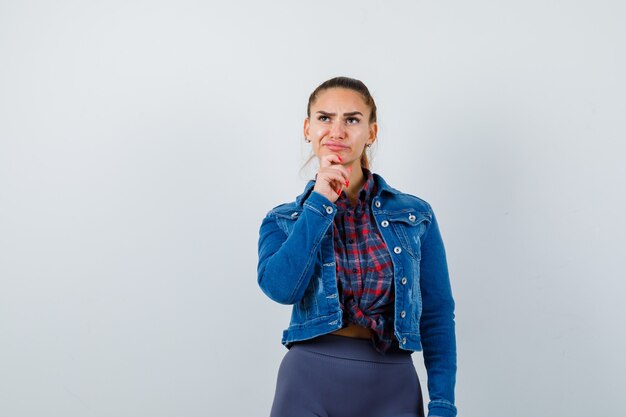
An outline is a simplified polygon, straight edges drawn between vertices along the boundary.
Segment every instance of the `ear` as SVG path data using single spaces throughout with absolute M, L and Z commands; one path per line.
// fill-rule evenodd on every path
M 309 128 L 310 124 L 309 119 L 308 117 L 304 119 L 304 123 L 303 130 L 304 136 L 306 139 L 309 135 Z
M 374 122 L 370 124 L 370 127 L 369 144 L 372 144 L 376 141 L 377 137 L 378 130 L 378 126 L 376 122 Z

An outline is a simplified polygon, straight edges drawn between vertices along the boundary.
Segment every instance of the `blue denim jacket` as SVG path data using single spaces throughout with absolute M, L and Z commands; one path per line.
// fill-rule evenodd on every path
M 452 296 L 444 247 L 435 216 L 430 205 L 423 200 L 390 187 L 379 174 L 373 174 L 378 190 L 372 201 L 372 212 L 382 236 L 391 254 L 394 270 L 395 299 L 394 332 L 401 348 L 412 351 L 422 350 L 428 378 L 429 417 L 455 417 L 454 390 L 456 375 L 456 347 L 454 323 L 454 301 Z M 342 316 L 338 296 L 332 223 L 337 210 L 335 205 L 322 195 L 312 190 L 316 182 L 312 180 L 307 185 L 303 193 L 293 202 L 280 205 L 270 211 L 262 222 L 259 241 L 258 284 L 265 294 L 273 300 L 283 304 L 293 304 L 289 327 L 283 332 L 282 343 L 289 348 L 293 342 L 308 339 L 337 330 L 342 327 Z

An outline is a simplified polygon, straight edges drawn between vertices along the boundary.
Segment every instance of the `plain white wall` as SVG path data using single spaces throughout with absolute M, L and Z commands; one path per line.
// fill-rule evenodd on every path
M 426 198 L 436 210 L 446 244 L 457 309 L 458 366 L 457 403 L 462 416 L 495 417 L 625 415 L 622 397 L 626 376 L 625 294 L 626 204 L 624 156 L 626 132 L 626 7 L 622 1 L 356 1 L 278 2 L 136 1 L 0 1 L 0 415 L 9 417 L 262 416 L 269 413 L 278 366 L 286 350 L 279 342 L 291 309 L 266 299 L 256 284 L 256 247 L 260 220 L 270 208 L 299 194 L 312 170 L 299 171 L 308 154 L 301 130 L 308 95 L 322 80 L 341 74 L 362 79 L 370 88 L 379 106 L 380 134 L 373 167 L 397 188 Z M 427 384 L 420 354 L 413 355 L 424 388 Z

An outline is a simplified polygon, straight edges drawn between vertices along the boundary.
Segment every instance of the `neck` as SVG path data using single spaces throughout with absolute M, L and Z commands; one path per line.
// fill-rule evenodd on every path
M 365 183 L 366 179 L 359 161 L 357 162 L 359 163 L 352 165 L 353 167 L 350 177 L 350 181 L 349 186 L 345 191 L 350 201 L 354 204 L 358 197 L 358 193 L 361 189 Z

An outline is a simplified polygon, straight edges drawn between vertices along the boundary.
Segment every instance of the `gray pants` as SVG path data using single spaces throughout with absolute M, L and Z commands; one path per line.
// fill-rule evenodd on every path
M 295 343 L 285 355 L 279 368 L 275 395 L 270 417 L 424 417 L 422 394 L 419 381 L 410 352 L 395 348 L 382 355 L 375 350 L 370 340 L 327 334 L 307 341 Z

